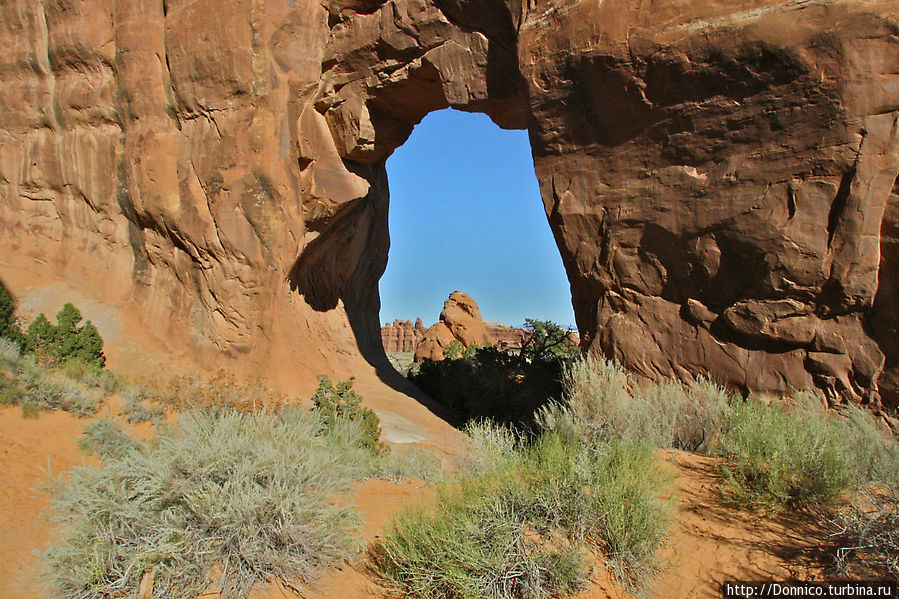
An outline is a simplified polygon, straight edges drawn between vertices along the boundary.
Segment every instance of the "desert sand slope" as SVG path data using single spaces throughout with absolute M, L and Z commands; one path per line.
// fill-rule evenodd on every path
M 791 513 L 773 517 L 736 510 L 726 504 L 717 489 L 718 460 L 684 452 L 672 451 L 662 453 L 673 478 L 672 496 L 674 515 L 668 545 L 660 555 L 663 569 L 653 582 L 649 597 L 679 599 L 720 596 L 718 587 L 723 580 L 782 579 L 821 579 L 822 547 L 827 539 L 823 526 L 809 515 Z M 0 446 L 3 452 L 0 473 L 0 599 L 55 599 L 44 583 L 38 553 L 51 538 L 52 528 L 46 518 L 47 497 L 38 487 L 46 478 L 47 468 L 57 473 L 89 460 L 78 448 L 75 441 L 90 420 L 76 418 L 64 412 L 41 413 L 37 419 L 23 419 L 17 407 L 0 409 Z M 366 544 L 375 543 L 394 512 L 406 504 L 427 499 L 428 489 L 414 480 L 399 484 L 372 479 L 361 482 L 351 497 L 362 517 L 362 538 Z M 328 571 L 309 596 L 315 599 L 359 599 L 379 597 L 384 594 L 366 574 L 361 555 Z M 598 568 L 597 582 L 580 599 L 620 598 L 631 597 Z M 291 591 L 275 586 L 256 590 L 255 599 L 296 598 Z

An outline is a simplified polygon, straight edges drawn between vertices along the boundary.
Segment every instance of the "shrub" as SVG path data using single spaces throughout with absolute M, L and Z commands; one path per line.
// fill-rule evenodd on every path
M 461 359 L 466 350 L 466 346 L 462 344 L 459 340 L 454 339 L 443 348 L 444 359 L 455 360 Z
M 551 404 L 540 410 L 537 419 L 543 428 L 571 438 L 628 439 L 720 456 L 726 461 L 722 473 L 727 485 L 727 494 L 738 503 L 765 510 L 777 510 L 789 505 L 829 505 L 840 499 L 845 492 L 871 481 L 899 481 L 899 444 L 884 435 L 868 411 L 855 407 L 846 408 L 841 415 L 827 412 L 821 399 L 811 392 L 798 393 L 792 406 L 781 403 L 765 405 L 755 400 L 736 398 L 714 383 L 701 379 L 688 385 L 668 381 L 637 388 L 619 365 L 607 360 L 587 357 L 570 365 L 564 374 L 565 402 Z
M 428 483 L 441 482 L 444 477 L 443 466 L 440 460 L 433 452 L 421 447 L 413 446 L 400 449 L 393 449 L 377 464 L 373 474 L 379 478 L 395 482 L 400 482 L 406 479 L 417 479 Z
M 17 405 L 20 401 L 22 393 L 15 376 L 19 362 L 21 358 L 18 345 L 10 339 L 0 338 L 0 405 Z
M 125 377 L 119 374 L 98 366 L 96 362 L 88 362 L 76 357 L 70 357 L 61 361 L 57 368 L 68 377 L 85 385 L 102 391 L 107 395 L 118 392 L 127 385 Z
M 841 413 L 844 418 L 844 433 L 846 437 L 845 444 L 852 457 L 854 482 L 859 486 L 876 483 L 894 491 L 893 495 L 899 499 L 899 443 L 894 435 L 875 419 L 871 412 L 859 406 L 850 405 L 842 408 Z
M 47 367 L 38 362 L 33 356 L 27 356 L 19 362 L 17 370 L 17 381 L 21 386 L 22 392 L 19 402 L 25 416 L 33 416 L 43 410 L 61 409 L 79 416 L 86 416 L 95 413 L 107 394 L 101 389 L 90 386 L 67 376 L 65 372 L 57 368 Z
M 6 376 L 6 375 L 0 372 L 0 405 L 6 406 L 13 405 L 17 405 L 21 402 L 22 392 L 15 380 Z
M 40 314 L 28 327 L 23 338 L 25 351 L 36 353 L 53 361 L 59 362 L 72 358 L 101 369 L 105 364 L 105 356 L 103 352 L 103 341 L 94 325 L 88 320 L 81 326 L 77 326 L 82 320 L 82 314 L 72 304 L 67 303 L 56 316 L 57 325 L 51 324 L 44 314 Z
M 456 340 L 443 349 L 446 359 L 438 362 L 427 360 L 409 372 L 409 379 L 432 397 L 460 414 L 466 422 L 487 418 L 495 421 L 519 425 L 526 429 L 532 425 L 535 410 L 562 394 L 561 377 L 564 365 L 579 351 L 568 343 L 569 332 L 549 321 L 540 321 L 529 319 L 526 325 L 528 332 L 520 347 L 504 350 L 491 346 L 464 346 Z
M 361 405 L 362 397 L 352 390 L 353 380 L 341 381 L 335 386 L 326 375 L 320 375 L 318 379 L 319 385 L 312 399 L 315 411 L 319 414 L 325 431 L 330 431 L 341 420 L 348 420 L 357 424 L 363 433 L 359 440 L 362 447 L 371 451 L 376 454 L 384 453 L 388 447 L 380 442 L 380 419 L 374 411 Z
M 15 369 L 21 358 L 21 351 L 19 345 L 11 339 L 5 338 L 0 338 L 0 368 L 7 369 Z
M 564 371 L 565 402 L 549 404 L 539 412 L 538 419 L 544 427 L 574 437 L 588 436 L 603 439 L 623 438 L 647 442 L 657 446 L 708 452 L 716 445 L 732 399 L 724 389 L 708 380 L 701 379 L 688 385 L 673 381 L 649 385 L 639 390 L 619 365 L 603 358 L 586 357 L 570 364 Z
M 232 410 L 249 413 L 264 409 L 277 411 L 282 409 L 288 404 L 286 398 L 276 393 L 260 379 L 238 381 L 229 373 L 222 371 L 209 378 L 181 375 L 173 377 L 163 384 L 152 384 L 144 385 L 140 393 L 142 402 L 156 407 L 147 409 L 163 411 L 169 409 L 180 411 L 205 410 Z
M 822 403 L 812 398 L 806 398 L 787 409 L 777 405 L 766 405 L 751 399 L 741 404 L 731 415 L 723 433 L 719 452 L 727 462 L 723 472 L 729 484 L 729 495 L 739 503 L 762 509 L 778 509 L 787 505 L 823 505 L 831 503 L 852 487 L 855 466 L 851 450 L 847 446 L 846 423 L 828 414 Z
M 547 320 L 526 319 L 524 327 L 526 333 L 518 352 L 526 361 L 545 360 L 551 357 L 563 359 L 574 359 L 580 355 L 579 349 L 570 343 L 571 330 L 562 328 L 559 324 Z
M 14 314 L 16 306 L 15 300 L 4 286 L 0 283 L 0 338 L 10 339 L 18 342 L 21 336 L 21 332 L 15 318 Z
M 498 492 L 485 478 L 463 481 L 459 486 L 442 488 L 434 505 L 402 512 L 395 518 L 381 546 L 371 553 L 372 566 L 386 584 L 407 596 L 448 599 L 487 598 L 543 598 L 567 596 L 583 586 L 584 556 L 569 543 L 562 541 L 553 546 L 531 532 L 523 514 L 515 512 L 511 504 L 497 496 Z
M 64 599 L 134 596 L 143 581 L 151 580 L 154 598 L 193 598 L 209 587 L 219 588 L 224 598 L 246 598 L 255 583 L 274 578 L 290 586 L 309 584 L 320 570 L 352 549 L 355 518 L 349 508 L 336 501 L 367 468 L 368 454 L 357 446 L 363 433 L 355 422 L 344 420 L 324 434 L 319 413 L 289 409 L 278 414 L 223 412 L 186 414 L 151 443 L 139 443 L 135 450 L 111 452 L 100 466 L 75 468 L 69 477 L 52 483 L 52 512 L 60 527 L 60 542 L 44 554 L 53 582 Z
M 9 340 L 0 339 L 0 404 L 20 405 L 25 416 L 35 416 L 42 410 L 62 409 L 80 416 L 93 414 L 109 394 L 121 388 L 125 383 L 121 376 L 100 368 L 94 364 L 87 364 L 76 358 L 69 358 L 54 365 L 40 360 L 31 354 L 20 355 L 17 344 Z
M 437 504 L 402 511 L 370 558 L 373 569 L 386 584 L 410 597 L 471 598 L 566 597 L 583 587 L 590 573 L 585 556 L 601 551 L 626 585 L 633 590 L 653 567 L 653 555 L 663 539 L 666 523 L 665 511 L 658 498 L 664 483 L 649 446 L 628 441 L 582 444 L 549 431 L 530 443 L 511 429 L 481 422 L 468 426 L 469 460 L 460 483 L 439 488 Z
M 139 444 L 126 434 L 117 422 L 107 419 L 99 419 L 88 426 L 83 432 L 82 438 L 78 440 L 78 446 L 89 455 L 95 454 L 104 459 L 113 458 L 121 458 L 130 451 L 138 448 Z
M 836 551 L 836 568 L 840 575 L 847 576 L 852 565 L 859 562 L 872 569 L 879 570 L 878 575 L 888 575 L 899 579 L 899 494 L 894 490 L 865 491 L 858 499 L 841 512 L 836 520 L 837 530 L 834 534 L 838 537 L 839 547 Z
M 127 385 L 120 392 L 122 399 L 121 413 L 125 416 L 126 421 L 132 424 L 136 424 L 161 419 L 165 414 L 165 409 L 160 405 L 151 403 L 146 389 L 140 385 Z

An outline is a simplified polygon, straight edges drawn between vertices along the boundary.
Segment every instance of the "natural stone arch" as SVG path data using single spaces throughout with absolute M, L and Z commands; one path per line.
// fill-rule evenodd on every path
M 245 0 L 224 6 L 213 0 L 40 2 L 17 1 L 4 4 L 1 36 L 8 51 L 0 85 L 11 109 L 0 115 L 0 216 L 5 265 L 81 286 L 97 298 L 128 311 L 166 352 L 181 349 L 210 369 L 226 363 L 306 387 L 320 371 L 347 376 L 378 363 L 377 285 L 387 250 L 385 158 L 428 111 L 448 106 L 485 112 L 503 127 L 528 128 L 543 201 L 570 280 L 575 311 L 586 349 L 617 358 L 642 377 L 689 377 L 704 372 L 737 389 L 776 394 L 815 383 L 837 398 L 876 400 L 885 358 L 895 377 L 895 350 L 878 335 L 875 299 L 896 276 L 890 261 L 880 264 L 881 232 L 893 230 L 894 211 L 885 210 L 899 166 L 896 126 L 897 9 L 894 1 L 756 2 L 748 12 L 742 0 L 666 2 L 535 2 L 394 0 L 388 3 Z
M 861 32 L 881 31 L 867 51 L 886 60 L 893 45 L 890 22 L 847 11 L 838 15 L 844 32 L 823 42 L 814 25 L 815 13 L 773 7 L 751 15 L 729 15 L 719 27 L 645 26 L 632 44 L 634 26 L 615 28 L 617 14 L 580 5 L 562 13 L 547 12 L 563 27 L 550 27 L 529 13 L 514 25 L 516 57 L 490 69 L 491 43 L 506 57 L 509 46 L 478 32 L 460 33 L 451 52 L 442 43 L 399 67 L 378 65 L 343 99 L 322 101 L 327 119 L 344 161 L 377 161 L 400 142 L 427 110 L 451 106 L 490 113 L 511 102 L 516 118 L 501 110 L 499 124 L 529 128 L 544 203 L 571 280 L 577 319 L 588 349 L 617 359 L 642 376 L 690 378 L 707 372 L 727 385 L 749 392 L 777 393 L 817 385 L 836 397 L 872 399 L 884 355 L 862 326 L 877 289 L 877 248 L 863 240 L 878 237 L 880 219 L 896 169 L 895 99 L 867 87 L 871 72 L 840 88 L 830 48 L 856 48 Z M 597 23 L 608 38 L 601 43 L 567 34 L 578 29 L 577 20 Z M 365 21 L 396 10 L 391 1 L 371 15 L 346 20 L 346 32 L 366 30 Z M 786 11 L 800 26 L 787 34 L 773 24 Z M 490 94 L 489 77 L 518 83 L 502 88 L 505 94 Z M 396 32 L 388 25 L 374 47 L 388 45 Z M 840 69 L 870 68 L 851 61 Z M 388 78 L 376 76 L 381 67 L 392 71 Z M 446 15 L 432 12 L 438 24 Z

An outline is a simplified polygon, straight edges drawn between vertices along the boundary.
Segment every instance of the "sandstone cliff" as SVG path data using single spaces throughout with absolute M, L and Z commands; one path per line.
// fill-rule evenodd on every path
M 65 282 L 118 309 L 153 336 L 158 350 L 184 348 L 206 368 L 230 364 L 309 386 L 318 372 L 347 373 L 386 365 L 379 337 L 377 282 L 386 264 L 388 192 L 384 161 L 426 113 L 448 106 L 487 113 L 501 127 L 528 129 L 544 205 L 568 274 L 583 348 L 615 357 L 643 377 L 689 377 L 703 372 L 741 390 L 775 393 L 816 384 L 838 399 L 899 402 L 896 300 L 899 145 L 899 8 L 894 0 L 706 0 L 597 2 L 590 0 L 277 0 L 11 0 L 0 5 L 0 99 L 0 274 L 12 284 L 22 271 L 47 283 Z
M 400 352 L 414 352 L 423 337 L 426 330 L 422 323 L 421 319 L 417 318 L 414 324 L 410 321 L 406 320 L 396 319 L 391 323 L 387 323 L 381 327 L 381 340 L 385 351 L 389 353 Z

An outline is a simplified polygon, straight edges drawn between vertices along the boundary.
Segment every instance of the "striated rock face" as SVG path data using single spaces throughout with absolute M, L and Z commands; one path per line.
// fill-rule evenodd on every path
M 478 345 L 484 345 L 490 342 L 486 326 L 477 304 L 468 294 L 460 291 L 453 291 L 445 302 L 438 322 L 426 330 L 420 343 L 415 350 L 415 361 L 419 363 L 426 359 L 437 361 L 444 359 L 443 349 L 454 341 L 459 341 L 463 346 Z
M 448 106 L 487 113 L 501 127 L 528 129 L 544 205 L 567 270 L 583 348 L 614 357 L 644 377 L 710 375 L 740 390 L 775 393 L 817 384 L 838 400 L 899 402 L 899 354 L 896 309 L 899 143 L 899 8 L 894 0 L 707 0 L 598 2 L 583 0 L 325 0 L 165 0 L 11 0 L 0 5 L 0 99 L 0 269 L 79 285 L 98 300 L 120 308 L 154 335 L 159 349 L 186 348 L 207 368 L 230 364 L 310 386 L 315 374 L 387 366 L 379 336 L 377 282 L 386 264 L 388 192 L 384 161 L 426 113 Z
M 410 321 L 406 320 L 395 319 L 392 323 L 387 323 L 381 327 L 381 340 L 385 351 L 389 353 L 398 352 L 414 352 L 423 337 L 426 330 L 422 323 L 421 319 L 417 318 L 414 324 Z
M 583 3 L 522 29 L 520 45 L 528 48 L 522 67 L 528 79 L 547 92 L 531 95 L 537 126 L 531 128 L 535 162 L 548 212 L 569 273 L 578 323 L 586 348 L 612 356 L 646 377 L 694 375 L 705 370 L 729 385 L 749 391 L 777 393 L 814 384 L 845 400 L 875 399 L 886 355 L 896 355 L 878 332 L 891 317 L 873 308 L 877 297 L 890 291 L 898 270 L 882 247 L 896 218 L 886 210 L 899 165 L 899 59 L 895 3 L 851 3 L 753 2 L 751 11 L 741 2 L 696 3 L 637 10 Z M 587 41 L 597 22 L 603 23 L 601 41 Z M 679 16 L 688 4 L 696 11 L 688 22 Z M 883 393 L 892 404 L 899 398 Z

